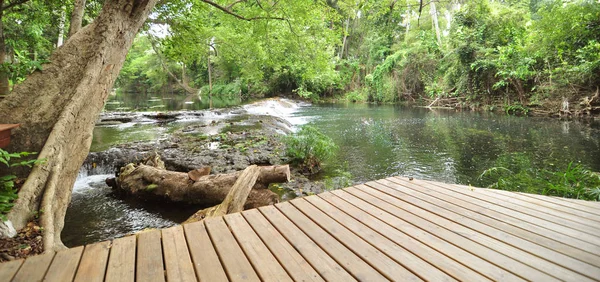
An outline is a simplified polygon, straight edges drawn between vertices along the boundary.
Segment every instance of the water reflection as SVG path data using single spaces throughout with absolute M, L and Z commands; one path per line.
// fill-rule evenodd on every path
M 163 111 L 186 110 L 201 110 L 213 108 L 221 108 L 239 105 L 242 101 L 239 95 L 234 94 L 226 96 L 215 96 L 211 97 L 205 96 L 180 94 L 176 93 L 141 93 L 119 92 L 114 92 L 109 97 L 104 109 L 107 111 Z
M 477 178 L 486 169 L 492 167 L 499 156 L 506 153 L 519 152 L 529 155 L 532 159 L 532 163 L 541 165 L 545 163 L 567 164 L 571 161 L 580 162 L 595 171 L 600 171 L 600 131 L 597 125 L 591 127 L 577 122 L 548 119 L 514 117 L 489 113 L 481 113 L 446 111 L 431 111 L 424 109 L 394 106 L 351 105 L 324 105 L 304 108 L 298 115 L 311 120 L 313 124 L 333 139 L 340 147 L 337 158 L 330 162 L 334 164 L 348 163 L 348 168 L 358 183 L 398 175 L 408 176 L 445 182 L 477 185 Z

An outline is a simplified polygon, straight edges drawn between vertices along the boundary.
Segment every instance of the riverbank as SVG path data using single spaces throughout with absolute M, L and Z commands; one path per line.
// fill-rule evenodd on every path
M 443 109 L 461 111 L 471 111 L 492 112 L 518 116 L 543 117 L 547 117 L 568 120 L 578 120 L 591 122 L 600 121 L 600 91 L 583 93 L 578 95 L 572 96 L 568 99 L 564 97 L 551 97 L 527 102 L 523 104 L 517 101 L 513 101 L 497 97 L 484 99 L 470 99 L 466 97 L 447 97 L 429 98 L 429 96 L 419 96 L 415 98 L 389 104 L 395 104 L 432 109 Z M 343 96 L 329 97 L 321 98 L 314 102 L 327 104 L 336 103 L 370 103 L 380 105 L 383 103 L 369 102 L 367 96 L 359 96 L 347 94 Z

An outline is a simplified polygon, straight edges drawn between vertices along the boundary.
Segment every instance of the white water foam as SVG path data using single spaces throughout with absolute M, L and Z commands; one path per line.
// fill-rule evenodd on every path
M 244 107 L 248 114 L 259 115 L 268 115 L 278 117 L 287 121 L 295 127 L 292 130 L 301 125 L 308 123 L 309 119 L 305 117 L 296 116 L 301 107 L 305 106 L 309 106 L 310 104 L 287 99 L 283 98 L 273 98 L 246 105 Z

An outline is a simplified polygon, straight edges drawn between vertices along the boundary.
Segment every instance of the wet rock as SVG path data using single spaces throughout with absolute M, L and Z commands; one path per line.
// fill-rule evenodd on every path
M 175 119 L 181 115 L 181 113 L 177 112 L 160 112 L 156 113 L 148 113 L 144 114 L 145 117 L 160 120 L 170 120 Z
M 212 168 L 211 174 L 228 173 L 242 170 L 251 165 L 278 165 L 288 163 L 284 154 L 285 148 L 280 139 L 283 133 L 291 132 L 291 125 L 286 121 L 277 117 L 262 115 L 241 115 L 235 117 L 207 125 L 205 121 L 189 124 L 173 133 L 164 140 L 145 142 L 133 142 L 119 145 L 106 151 L 90 153 L 83 166 L 94 174 L 117 173 L 120 167 L 132 162 L 138 162 L 148 155 L 155 152 L 159 154 L 163 161 L 167 170 L 186 172 L 205 166 Z M 295 181 L 285 184 L 284 189 L 291 191 L 297 196 L 320 193 L 323 189 L 323 185 L 319 183 L 313 183 L 298 172 L 293 172 L 292 177 Z M 213 135 L 206 132 L 216 128 L 221 128 L 215 132 L 221 132 Z

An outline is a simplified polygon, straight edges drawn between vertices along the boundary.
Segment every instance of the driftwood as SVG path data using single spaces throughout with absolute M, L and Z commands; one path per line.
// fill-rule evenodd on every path
M 118 178 L 110 178 L 106 181 L 108 185 L 121 192 L 142 197 L 155 196 L 166 198 L 175 202 L 182 202 L 207 206 L 213 206 L 222 203 L 242 172 L 238 172 L 227 174 L 209 175 L 199 176 L 192 172 L 192 180 L 189 173 L 171 171 L 144 164 L 129 164 L 122 168 Z M 253 185 L 244 207 L 248 209 L 276 203 L 278 202 L 278 196 L 267 188 L 270 183 L 281 183 L 290 181 L 290 171 L 288 165 L 276 166 L 257 167 L 258 172 L 257 179 Z
M 189 223 L 199 221 L 209 217 L 214 217 L 221 216 L 226 214 L 239 212 L 243 211 L 245 203 L 253 187 L 261 174 L 261 169 L 255 165 L 253 165 L 248 167 L 240 174 L 235 183 L 221 204 L 198 211 L 183 223 Z

